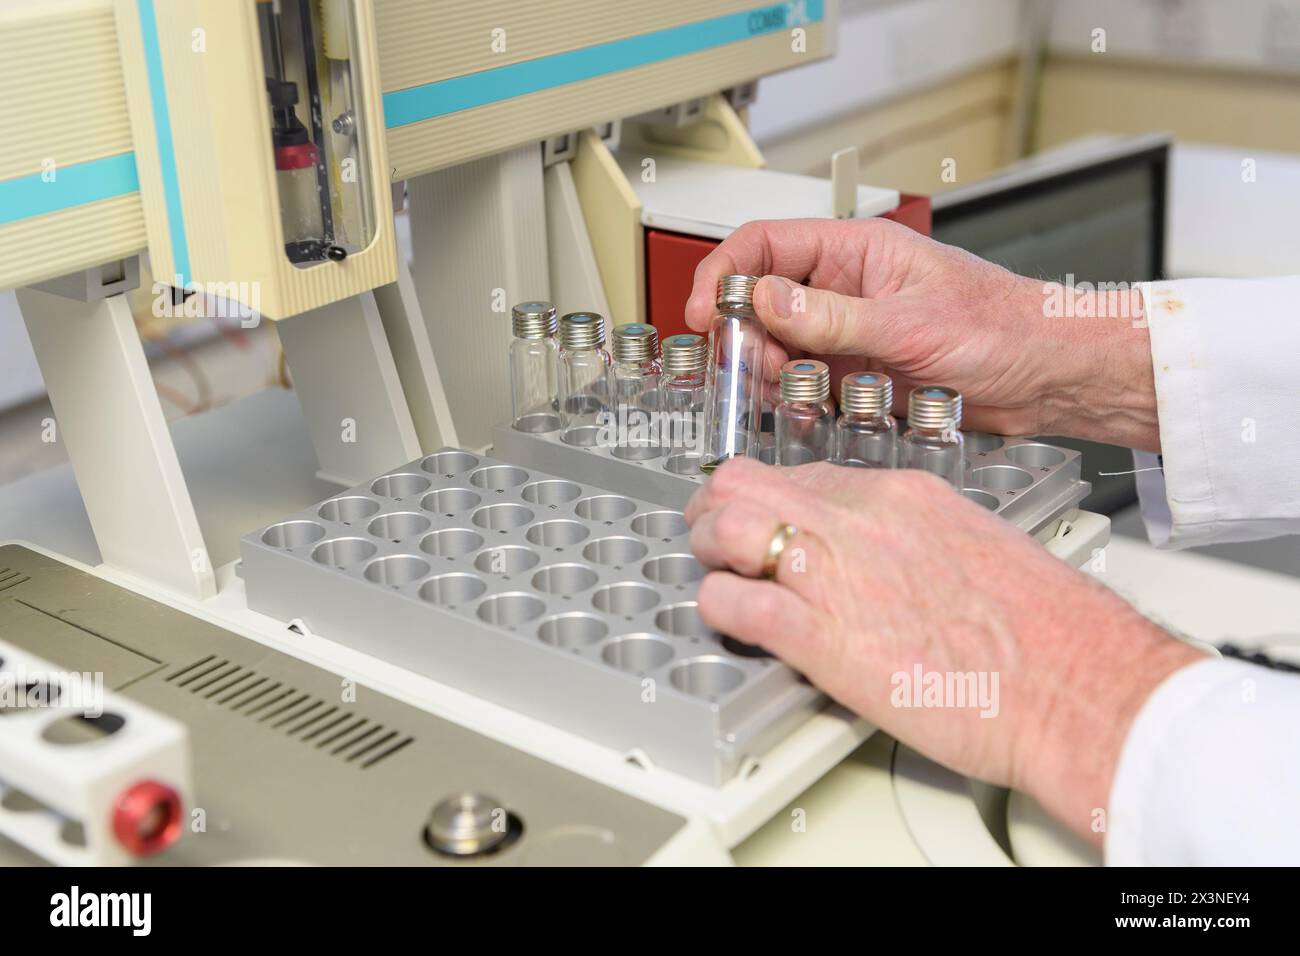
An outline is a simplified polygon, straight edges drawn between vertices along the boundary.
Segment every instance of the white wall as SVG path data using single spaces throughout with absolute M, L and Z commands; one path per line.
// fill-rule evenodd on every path
M 841 0 L 839 52 L 834 58 L 760 80 L 758 101 L 750 111 L 751 129 L 759 145 L 892 97 L 938 83 L 943 79 L 1012 55 L 1017 47 L 1020 0 Z
M 1107 54 L 1170 62 L 1300 73 L 1300 0 L 1058 0 L 1050 36 L 1051 49 L 1078 54 L 1092 53 L 1093 30 L 1104 28 Z
M 1225 147 L 1183 143 L 1175 146 L 1170 178 L 1169 242 L 1167 252 L 1167 270 L 1171 277 L 1256 277 L 1300 274 L 1300 243 L 1295 240 L 1296 223 L 1300 221 L 1300 155 L 1253 150 L 1249 158 L 1255 163 L 1254 179 L 1242 180 L 1242 150 Z

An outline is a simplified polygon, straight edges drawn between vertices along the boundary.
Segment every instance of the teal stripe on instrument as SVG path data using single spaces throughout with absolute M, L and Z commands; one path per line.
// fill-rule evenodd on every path
M 44 172 L 0 181 L 0 225 L 137 192 L 139 187 L 134 153 L 126 153 L 64 166 L 53 165 Z
M 179 180 L 161 56 L 161 51 L 153 0 L 136 0 L 141 29 L 163 190 L 171 244 L 174 271 L 182 288 L 191 277 L 189 251 L 179 187 Z
M 626 38 L 387 93 L 383 98 L 386 127 L 391 129 L 525 95 L 698 52 L 821 21 L 824 16 L 824 0 L 796 0 L 792 3 L 778 3 Z

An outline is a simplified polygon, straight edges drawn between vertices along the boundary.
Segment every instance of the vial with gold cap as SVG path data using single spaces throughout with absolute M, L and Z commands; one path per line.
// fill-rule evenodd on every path
M 830 376 L 828 367 L 824 362 L 808 359 L 797 359 L 785 363 L 780 372 L 780 402 L 775 411 L 776 460 L 779 465 L 797 465 L 815 461 L 825 461 L 833 458 L 835 434 L 835 413 L 830 401 Z
M 595 312 L 568 313 L 560 319 L 559 404 L 562 423 L 561 440 L 574 445 L 589 447 L 596 444 L 608 419 L 610 398 L 609 377 L 610 357 L 605 348 L 605 319 Z
M 662 342 L 662 376 L 659 390 L 661 419 L 661 434 L 668 450 L 665 468 L 674 473 L 691 474 L 698 472 L 700 463 L 700 444 L 706 395 L 705 380 L 708 362 L 708 341 L 699 335 L 684 333 L 670 336 Z
M 512 308 L 512 339 L 509 357 L 512 389 L 513 427 L 518 430 L 537 433 L 554 431 L 560 427 L 560 418 L 556 408 L 559 345 L 554 338 L 558 324 L 556 308 L 550 302 L 534 301 L 518 304 Z
M 766 330 L 753 311 L 753 293 L 759 277 L 744 275 L 728 275 L 719 280 L 717 292 L 717 309 L 710 326 L 709 337 L 710 358 L 707 375 L 707 394 L 705 424 L 705 445 L 701 469 L 708 474 L 726 459 L 742 456 L 758 457 L 762 414 L 763 362 L 767 339 Z
M 926 470 L 939 475 L 957 489 L 963 487 L 964 469 L 963 438 L 959 430 L 962 416 L 962 398 L 958 392 L 948 387 L 929 385 L 914 388 L 909 396 L 908 415 L 908 429 L 902 437 L 900 451 L 900 467 Z
M 840 392 L 840 414 L 836 426 L 836 461 L 846 466 L 876 468 L 895 468 L 897 464 L 897 428 L 891 412 L 893 396 L 892 379 L 881 373 L 862 371 L 848 374 L 842 378 Z
M 638 460 L 656 457 L 662 450 L 658 433 L 658 393 L 662 370 L 659 352 L 659 338 L 657 330 L 651 325 L 642 323 L 626 323 L 615 327 L 613 333 L 613 362 L 610 379 L 616 416 L 617 440 L 612 452 L 616 457 Z

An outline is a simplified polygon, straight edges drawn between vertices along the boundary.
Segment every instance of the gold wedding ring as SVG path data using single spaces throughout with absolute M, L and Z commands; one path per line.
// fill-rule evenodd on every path
M 794 525 L 782 524 L 777 529 L 770 540 L 761 571 L 761 577 L 771 580 L 776 578 L 781 557 L 788 543 L 799 531 Z

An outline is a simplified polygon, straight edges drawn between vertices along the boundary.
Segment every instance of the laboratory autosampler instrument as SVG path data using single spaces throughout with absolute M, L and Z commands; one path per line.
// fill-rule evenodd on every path
M 686 547 L 680 510 L 701 478 L 509 428 L 509 305 L 532 297 L 674 332 L 695 262 L 746 219 L 883 215 L 925 229 L 926 201 L 858 184 L 853 154 L 836 155 L 830 180 L 768 171 L 743 122 L 757 79 L 834 53 L 836 0 L 688 2 L 347 0 L 29 0 L 0 10 L 7 125 L 0 165 L 0 287 L 15 289 L 72 466 L 3 489 L 0 559 L 0 658 L 22 700 L 0 724 L 3 858 L 71 863 L 354 862 L 433 864 L 716 862 L 856 749 L 873 729 L 831 704 L 789 667 L 702 627 L 692 601 L 700 570 Z M 145 273 L 161 308 L 220 303 L 244 322 L 274 321 L 295 385 L 167 427 L 128 300 Z M 968 435 L 968 494 L 1077 565 L 1106 542 L 1107 520 L 1083 511 L 1078 453 L 1038 443 Z M 95 712 L 70 706 L 86 684 L 98 689 Z

